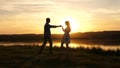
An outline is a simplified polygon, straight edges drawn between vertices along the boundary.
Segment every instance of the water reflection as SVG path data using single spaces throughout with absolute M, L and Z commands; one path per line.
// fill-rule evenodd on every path
M 84 44 L 72 43 L 68 46 L 71 48 L 83 47 L 87 48 L 91 48 L 95 47 L 98 48 L 98 47 L 103 49 L 106 50 L 110 50 L 108 49 L 112 50 L 115 50 L 120 49 L 120 45 L 107 46 L 103 45 L 94 45 Z M 60 43 L 55 43 L 54 47 L 55 46 L 60 47 Z M 66 47 L 66 45 L 63 46 Z M 47 46 L 48 46 L 48 45 L 47 44 Z
M 99 41 L 85 40 L 71 40 L 71 42 L 69 46 L 69 47 L 73 48 L 82 47 L 88 48 L 87 47 L 91 48 L 94 47 L 99 47 L 105 50 L 111 49 L 112 50 L 120 49 L 120 44 L 112 44 L 114 43 L 110 44 L 108 41 L 107 43 L 105 42 L 100 43 L 100 41 L 98 42 Z M 0 42 L 0 46 L 10 46 L 19 45 L 24 46 L 25 45 L 29 45 L 34 46 L 32 45 L 36 46 L 40 46 L 42 44 L 42 40 L 41 42 Z M 53 47 L 56 46 L 56 47 L 60 47 L 60 40 L 53 40 Z M 45 46 L 50 46 L 48 44 Z M 66 45 L 63 46 L 66 47 Z

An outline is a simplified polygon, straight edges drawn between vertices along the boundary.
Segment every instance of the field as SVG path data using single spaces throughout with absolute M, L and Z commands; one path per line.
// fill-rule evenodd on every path
M 53 47 L 53 54 L 48 54 L 48 48 L 50 47 L 45 47 L 45 49 L 44 49 L 42 54 L 40 55 L 38 54 L 39 48 L 39 46 L 19 46 L 16 45 L 12 46 L 0 46 L 0 68 L 120 68 L 120 51 L 119 49 L 115 51 L 113 50 L 106 50 L 108 51 L 103 50 L 100 48 L 91 48 L 93 49 L 88 48 L 84 48 L 82 47 L 74 49 L 75 48 L 69 48 L 69 52 L 67 52 L 66 48 L 62 48 L 62 49 L 57 47 Z

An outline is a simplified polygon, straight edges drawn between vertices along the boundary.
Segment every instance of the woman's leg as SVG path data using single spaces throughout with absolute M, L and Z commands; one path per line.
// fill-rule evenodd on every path
M 63 44 L 65 43 L 61 42 L 61 48 L 63 48 Z
M 69 46 L 66 42 L 67 53 L 68 55 L 69 47 Z
M 69 44 L 66 43 L 66 57 L 68 61 L 69 59 Z

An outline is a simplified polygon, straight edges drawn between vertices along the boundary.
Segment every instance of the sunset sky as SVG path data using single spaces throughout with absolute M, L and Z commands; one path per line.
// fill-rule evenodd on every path
M 51 18 L 51 25 L 64 25 L 64 23 L 66 20 L 70 21 L 72 32 L 72 33 L 77 32 L 97 31 L 114 30 L 120 30 L 120 0 L 0 0 L 0 34 L 20 34 L 27 33 L 42 34 L 45 22 L 45 20 L 47 17 Z M 63 33 L 62 29 L 61 28 L 57 28 L 55 29 L 51 29 L 51 32 L 54 33 Z

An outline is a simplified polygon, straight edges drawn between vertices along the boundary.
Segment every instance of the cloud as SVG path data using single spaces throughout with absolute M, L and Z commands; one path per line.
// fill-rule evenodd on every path
M 71 14 L 75 12 L 77 14 L 73 16 L 77 16 L 81 14 L 80 12 L 84 12 L 87 13 L 92 14 L 93 17 L 102 18 L 102 17 L 105 18 L 109 17 L 110 19 L 110 17 L 115 18 L 120 18 L 120 9 L 119 11 L 120 7 L 119 8 L 120 4 L 120 0 L 0 0 L 1 1 L 0 4 L 0 15 L 1 17 L 6 16 L 7 19 L 7 16 L 11 17 L 11 16 L 15 17 L 20 15 L 30 15 L 34 14 L 41 15 L 46 15 L 44 14 L 49 15 L 50 13 L 57 14 L 58 14 L 58 16 L 66 14 L 70 15 Z M 0 19 L 4 19 L 2 18 L 0 18 Z
M 119 9 L 120 9 L 119 5 L 120 7 L 120 0 L 55 0 L 56 2 L 56 3 L 66 6 L 64 7 L 68 6 L 72 8 L 77 8 L 82 9 L 80 8 L 85 9 L 89 9 L 90 8 L 91 9 L 104 8 Z
M 73 10 L 78 11 L 83 10 L 85 11 L 98 9 L 102 8 L 103 9 L 111 9 L 113 10 L 120 9 L 119 5 L 120 6 L 119 2 L 120 4 L 120 0 L 0 0 L 1 1 L 0 4 L 0 8 L 1 6 L 0 11 L 0 15 L 7 14 L 5 15 L 10 14 L 15 14 L 26 13 L 41 12 L 45 12 L 56 11 L 65 10 L 63 9 L 67 10 L 65 9 L 69 10 Z
M 41 12 L 50 12 L 50 11 L 55 9 L 57 7 L 55 7 L 53 2 L 51 1 L 46 0 L 42 1 L 35 0 L 37 1 L 31 0 L 25 0 L 27 1 L 21 0 L 10 0 L 12 1 L 6 0 L 2 0 L 0 3 L 0 8 L 1 6 L 0 11 L 0 15 L 13 15 L 17 14 L 26 13 Z
M 44 24 L 39 22 L 44 22 L 46 17 L 51 17 L 52 19 L 53 24 L 56 24 L 57 20 L 66 16 L 69 16 L 73 18 L 78 19 L 78 22 L 84 22 L 81 24 L 90 25 L 90 28 L 91 27 L 99 27 L 103 28 L 105 26 L 110 26 L 109 28 L 113 29 L 117 29 L 120 30 L 118 27 L 120 24 L 120 0 L 0 0 L 0 21 L 1 29 L 10 27 L 11 30 L 8 30 L 11 31 L 13 31 L 13 33 L 17 33 L 13 30 L 15 29 L 19 29 L 21 30 L 20 33 L 23 31 L 27 32 L 28 31 L 32 29 L 30 28 L 34 26 L 35 29 L 32 31 L 36 31 L 37 29 L 38 27 L 38 32 L 40 28 L 42 30 L 44 30 L 40 27 L 43 27 Z M 86 29 L 89 28 L 87 26 Z M 99 26 L 102 25 L 103 27 Z M 84 28 L 86 27 L 85 26 L 83 26 Z M 23 27 L 26 27 L 26 29 L 24 28 Z M 91 26 L 92 25 L 93 23 L 93 26 Z M 4 27 L 7 26 L 9 27 Z M 35 27 L 37 26 L 37 28 Z M 110 27 L 114 27 L 112 28 Z M 115 24 L 116 23 L 118 24 Z M 24 26 L 23 25 L 24 23 Z

